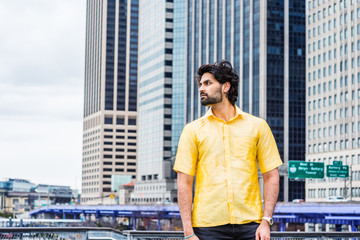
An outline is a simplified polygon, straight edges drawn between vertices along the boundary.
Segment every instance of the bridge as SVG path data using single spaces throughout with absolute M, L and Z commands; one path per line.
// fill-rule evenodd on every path
M 167 219 L 171 222 L 172 219 L 180 219 L 180 214 L 177 205 L 99 205 L 89 206 L 83 205 L 67 206 L 58 205 L 54 206 L 43 207 L 30 212 L 31 218 L 45 218 L 45 216 L 56 218 L 68 219 L 70 218 L 87 220 L 92 216 L 98 219 L 105 217 L 112 217 L 114 220 L 118 217 L 124 217 L 130 219 L 129 228 L 135 229 L 137 219 L 141 218 L 150 219 L 157 219 L 157 226 L 159 231 L 161 228 L 161 219 Z M 297 223 L 301 224 L 308 223 L 335 224 L 337 232 L 341 230 L 341 225 L 347 225 L 351 226 L 351 231 L 358 231 L 360 227 L 360 203 L 355 202 L 341 203 L 313 203 L 303 202 L 301 203 L 278 203 L 275 209 L 273 218 L 275 223 L 279 225 L 279 231 L 286 231 L 286 223 Z

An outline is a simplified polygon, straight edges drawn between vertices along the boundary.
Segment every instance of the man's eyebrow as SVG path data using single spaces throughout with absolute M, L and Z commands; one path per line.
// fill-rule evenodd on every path
M 206 79 L 204 80 L 199 82 L 199 84 L 200 84 L 211 81 L 211 79 Z

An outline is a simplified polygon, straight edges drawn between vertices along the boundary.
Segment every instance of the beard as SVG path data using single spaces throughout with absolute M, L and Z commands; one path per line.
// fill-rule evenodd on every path
M 213 104 L 219 103 L 222 102 L 222 98 L 223 98 L 222 94 L 221 87 L 219 87 L 218 91 L 215 92 L 213 96 L 209 96 L 209 95 L 205 93 L 200 93 L 204 95 L 204 96 L 205 97 L 201 98 L 201 103 L 203 106 L 207 106 Z M 199 96 L 201 97 L 203 96 Z

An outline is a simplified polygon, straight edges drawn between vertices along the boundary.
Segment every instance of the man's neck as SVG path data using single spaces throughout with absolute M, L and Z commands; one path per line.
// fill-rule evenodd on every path
M 213 113 L 216 117 L 221 119 L 225 121 L 226 122 L 233 118 L 236 114 L 236 110 L 234 105 L 227 101 L 212 105 L 211 108 Z

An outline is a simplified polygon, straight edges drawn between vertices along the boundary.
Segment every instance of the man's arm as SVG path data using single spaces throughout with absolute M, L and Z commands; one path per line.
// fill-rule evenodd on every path
M 193 183 L 194 177 L 190 175 L 184 173 L 178 172 L 177 184 L 178 186 L 178 204 L 181 216 L 184 232 L 184 236 L 186 237 L 191 235 L 194 233 L 192 225 L 192 219 L 191 215 L 192 209 L 192 193 Z M 189 238 L 189 239 L 193 240 L 198 239 L 195 235 L 193 237 Z
M 276 168 L 268 172 L 264 173 L 263 172 L 264 188 L 264 216 L 267 217 L 272 217 L 275 206 L 278 198 L 279 190 L 279 173 L 277 168 Z M 266 220 L 262 220 L 261 223 L 256 232 L 256 240 L 270 240 L 270 228 L 268 223 Z

